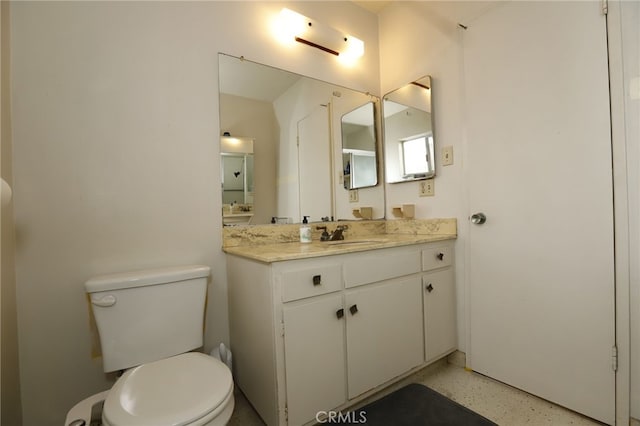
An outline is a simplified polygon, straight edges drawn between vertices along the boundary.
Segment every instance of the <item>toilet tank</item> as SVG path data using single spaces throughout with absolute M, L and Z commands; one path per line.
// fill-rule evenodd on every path
M 100 339 L 103 359 L 103 368 L 105 372 L 120 370 L 183 353 L 202 346 L 205 304 L 207 281 L 210 271 L 208 266 L 193 265 L 129 272 L 93 277 L 84 284 L 89 295 Z

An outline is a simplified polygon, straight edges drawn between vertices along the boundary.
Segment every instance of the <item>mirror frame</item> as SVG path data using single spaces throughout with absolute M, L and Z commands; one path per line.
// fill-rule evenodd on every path
M 385 170 L 385 178 L 387 183 L 398 183 L 429 179 L 436 176 L 435 139 L 434 120 L 432 96 L 432 80 L 430 76 L 426 75 L 384 95 L 382 101 L 382 130 L 384 146 Z M 426 170 L 412 173 L 405 173 L 402 143 L 407 141 L 419 139 L 425 137 Z M 409 117 L 412 112 L 426 113 L 429 117 L 427 122 L 413 122 L 408 128 L 408 134 L 389 136 L 390 125 L 388 117 L 395 117 L 404 110 Z M 391 108 L 388 102 L 392 102 L 405 108 L 397 110 Z M 398 146 L 398 152 L 390 152 L 393 150 L 392 143 Z M 396 142 L 391 142 L 392 138 Z
M 378 140 L 379 139 L 376 115 L 376 107 L 374 101 L 369 101 L 342 115 L 340 119 L 341 130 L 342 154 L 342 166 L 344 177 L 343 183 L 346 190 L 358 189 L 378 186 L 379 181 Z M 372 129 L 371 139 L 365 141 L 366 145 L 373 143 L 373 150 L 367 149 L 363 149 L 368 147 L 355 148 L 351 147 L 346 147 L 347 132 L 345 132 L 345 124 L 368 128 Z M 356 155 L 363 157 L 373 157 L 373 170 L 368 169 L 374 180 L 361 185 L 354 185 L 356 164 L 351 160 L 355 160 Z M 345 117 L 352 115 L 356 114 L 358 120 L 371 119 L 365 124 L 360 124 L 353 122 L 345 122 Z M 350 155 L 350 159 L 345 163 L 345 155 Z M 366 118 L 363 114 L 367 114 Z M 353 132 L 348 133 L 353 135 Z

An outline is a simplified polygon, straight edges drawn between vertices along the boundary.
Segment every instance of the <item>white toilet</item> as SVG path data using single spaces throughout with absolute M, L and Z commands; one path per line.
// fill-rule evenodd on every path
M 85 286 L 90 298 L 101 342 L 104 372 L 127 370 L 116 382 L 111 389 L 81 401 L 68 413 L 65 425 L 89 426 L 91 418 L 91 407 L 103 400 L 102 424 L 106 426 L 183 426 L 226 425 L 234 408 L 233 381 L 229 368 L 219 360 L 208 355 L 190 351 L 202 346 L 206 288 L 210 268 L 206 266 L 186 266 L 124 273 L 95 277 L 86 282 Z

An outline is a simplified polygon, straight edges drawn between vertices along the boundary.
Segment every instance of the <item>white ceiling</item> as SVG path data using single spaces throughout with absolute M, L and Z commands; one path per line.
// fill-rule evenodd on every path
M 362 7 L 376 14 L 378 13 L 385 7 L 394 0 L 365 1 L 353 0 L 353 2 Z

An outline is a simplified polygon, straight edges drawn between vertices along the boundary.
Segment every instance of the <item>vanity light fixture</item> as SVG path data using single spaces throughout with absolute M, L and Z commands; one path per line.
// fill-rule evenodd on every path
M 346 34 L 340 32 L 315 20 L 286 8 L 281 10 L 279 23 L 277 26 L 278 38 L 285 43 L 290 43 L 297 42 L 310 46 L 339 57 L 342 61 L 351 62 L 364 55 L 364 42 L 356 37 Z

